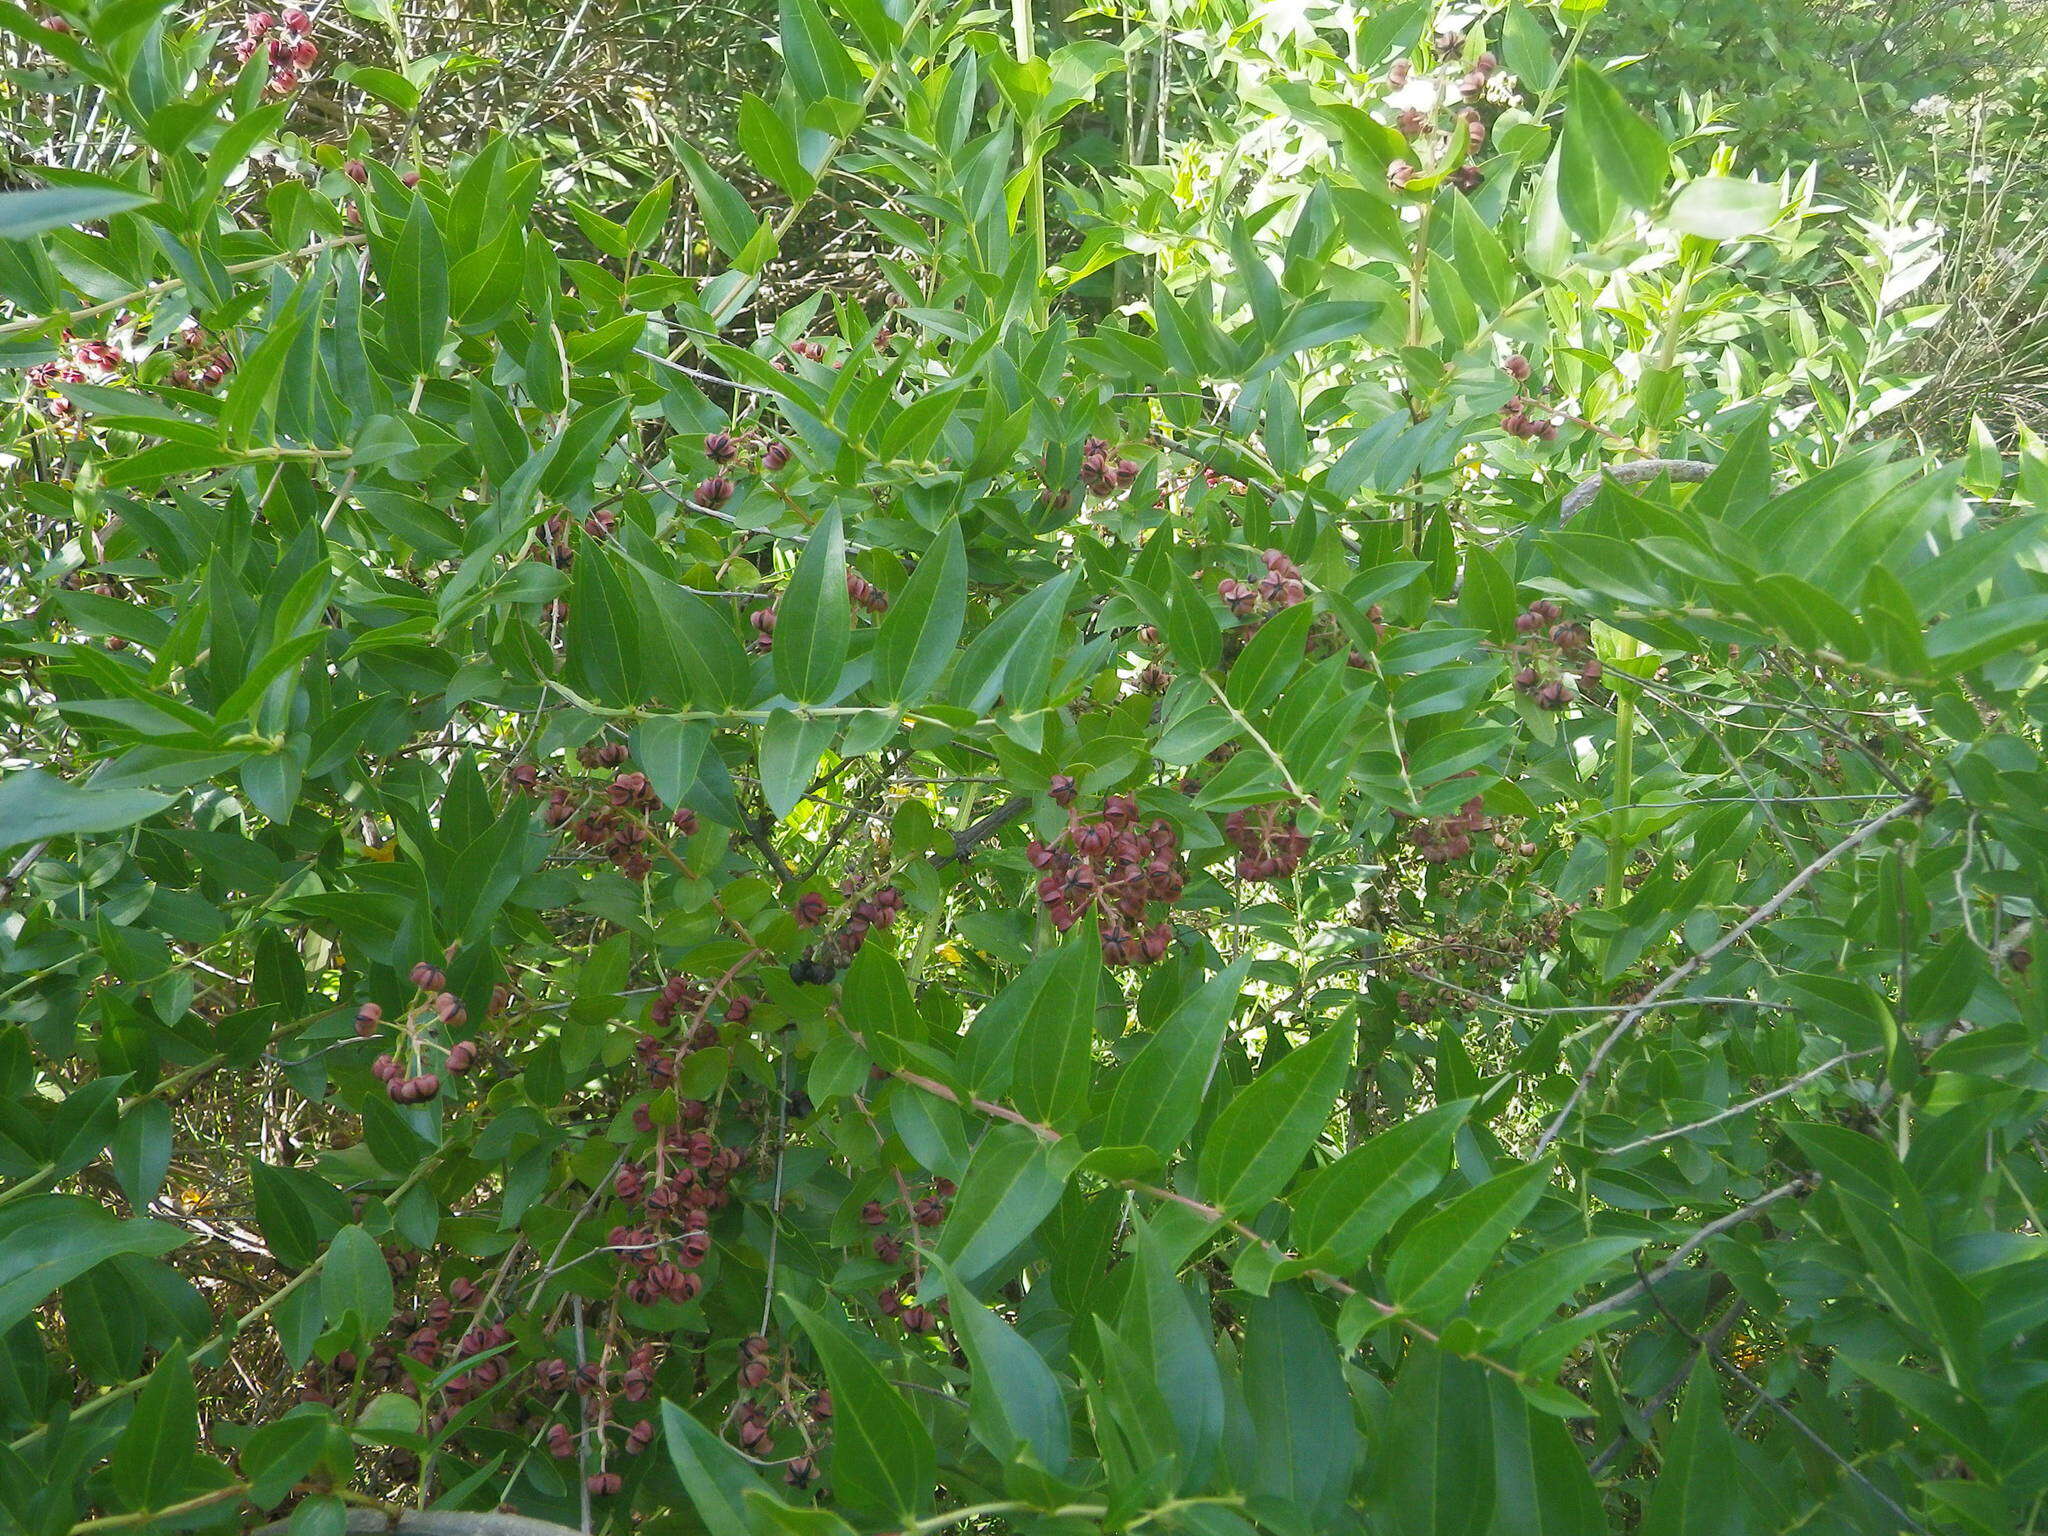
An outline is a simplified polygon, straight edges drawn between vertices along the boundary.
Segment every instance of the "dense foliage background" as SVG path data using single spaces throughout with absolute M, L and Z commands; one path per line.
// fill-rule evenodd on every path
M 6 370 L 0 560 L 0 1530 L 384 1529 L 408 1510 L 512 1511 L 592 1532 L 1161 1531 L 1206 1536 L 2027 1532 L 2047 1528 L 2047 1002 L 2029 960 L 2048 875 L 2041 643 L 2048 640 L 2040 9 L 1996 4 L 1106 4 L 1047 14 L 908 0 L 787 0 L 777 14 L 645 0 L 241 12 L 144 0 L 0 1 L 0 367 Z

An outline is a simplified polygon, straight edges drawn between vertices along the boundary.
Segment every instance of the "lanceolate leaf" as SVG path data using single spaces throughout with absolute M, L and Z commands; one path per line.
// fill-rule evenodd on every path
M 1057 951 L 1043 991 L 1025 1018 L 1019 1034 L 1013 1088 L 1015 1108 L 1044 1124 L 1070 1129 L 1086 1103 L 1092 1067 L 1097 988 L 1103 970 L 1094 922 L 1085 922 L 1071 931 Z
M 0 850 L 64 835 L 112 831 L 143 820 L 170 804 L 171 796 L 133 787 L 95 788 L 89 784 L 69 784 L 38 769 L 21 769 L 0 780 Z
M 133 1414 L 113 1452 L 114 1479 L 124 1501 L 133 1510 L 151 1510 L 175 1502 L 184 1492 L 186 1478 L 195 1461 L 200 1436 L 196 1387 L 183 1348 L 175 1345 L 159 1361 L 137 1397 Z
M 1193 1128 L 1216 1064 L 1218 1050 L 1251 962 L 1243 958 L 1209 980 L 1168 1018 L 1151 1042 L 1118 1074 L 1102 1134 L 1103 1145 L 1114 1147 L 1147 1146 L 1164 1158 L 1173 1156 Z
M 117 1220 L 70 1196 L 37 1196 L 8 1207 L 0 1215 L 0 1331 L 11 1327 L 43 1302 L 51 1292 L 116 1255 L 135 1253 L 162 1255 L 182 1245 L 186 1238 L 177 1229 L 150 1219 Z
M 1352 1026 L 1348 1023 L 1328 1027 L 1241 1090 L 1217 1119 L 1205 1142 L 1199 1163 L 1199 1182 L 1203 1197 L 1231 1215 L 1255 1211 L 1281 1191 L 1322 1132 L 1351 1063 Z
M 1058 1383 L 1043 1356 L 1011 1326 L 958 1283 L 942 1261 L 937 1261 L 941 1275 L 946 1279 L 952 1319 L 976 1380 L 970 1403 L 970 1423 L 978 1439 L 997 1457 L 1007 1460 L 1021 1448 L 1027 1448 L 1040 1466 L 1056 1475 L 1065 1472 L 1070 1453 L 1069 1412 Z
M 1252 1431 L 1258 1442 L 1254 1488 L 1318 1524 L 1335 1521 L 1344 1505 L 1361 1448 L 1350 1397 L 1329 1329 L 1317 1315 L 1306 1293 L 1293 1284 L 1282 1284 L 1252 1306 L 1247 1320 L 1243 1375 Z
M 660 1416 L 667 1453 L 697 1515 L 711 1536 L 752 1536 L 745 1503 L 747 1492 L 764 1490 L 761 1481 L 736 1451 L 694 1418 L 672 1402 L 662 1402 Z
M 1505 1172 L 1455 1199 L 1409 1231 L 1395 1251 L 1387 1272 L 1392 1301 L 1410 1311 L 1429 1314 L 1455 1305 L 1472 1286 L 1540 1196 L 1550 1173 L 1546 1165 L 1537 1162 Z
M 26 241 L 55 229 L 112 217 L 151 204 L 154 200 L 145 194 L 121 191 L 110 188 L 64 186 L 0 193 L 0 240 Z
M 384 289 L 384 344 L 403 372 L 416 376 L 431 372 L 447 327 L 450 300 L 446 256 L 432 210 L 424 198 L 415 194 L 409 211 L 394 240 L 375 251 L 377 275 Z
M 1387 1433 L 1376 1448 L 1375 1503 L 1384 1511 L 1390 1528 L 1404 1536 L 1482 1536 L 1489 1530 L 1496 1503 L 1491 1407 L 1484 1368 L 1424 1343 L 1413 1344 L 1400 1371 L 1386 1415 Z
M 1650 1492 L 1641 1527 L 1645 1536 L 1693 1536 L 1742 1531 L 1746 1525 L 1742 1480 L 1728 1475 L 1734 1456 L 1734 1442 L 1721 1415 L 1720 1396 L 1712 1368 L 1695 1368 L 1689 1379 L 1673 1435 L 1665 1444 L 1662 1466 Z
M 1315 1175 L 1295 1198 L 1291 1238 L 1298 1251 L 1346 1270 L 1358 1267 L 1395 1222 L 1442 1181 L 1453 1137 L 1471 1109 L 1471 1099 L 1442 1105 L 1373 1137 Z
M 777 611 L 778 620 L 772 645 L 776 683 L 788 697 L 803 703 L 828 703 L 838 687 L 848 648 L 849 602 L 847 593 L 845 543 L 838 510 L 828 511 L 812 529 Z
M 802 1329 L 822 1363 L 833 1395 L 835 1427 L 829 1470 L 840 1497 L 847 1507 L 907 1519 L 929 1507 L 935 1475 L 935 1449 L 930 1435 L 897 1388 L 889 1382 L 849 1336 L 843 1324 L 826 1318 L 785 1294 L 782 1305 Z
M 908 704 L 919 703 L 950 665 L 964 624 L 966 593 L 966 557 L 958 522 L 949 521 L 892 604 L 880 627 L 874 647 L 874 686 L 878 696 Z
M 1071 1144 L 1049 1144 L 1024 1127 L 998 1123 L 988 1129 L 975 1151 L 942 1234 L 940 1250 L 965 1280 L 973 1284 L 1027 1239 L 1058 1202 L 1067 1177 L 1080 1154 Z

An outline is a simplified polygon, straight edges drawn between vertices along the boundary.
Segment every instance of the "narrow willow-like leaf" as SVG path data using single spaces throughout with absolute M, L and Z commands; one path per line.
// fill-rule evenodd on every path
M 1324 1129 L 1333 1104 L 1350 1067 L 1353 1029 L 1349 1022 L 1327 1028 L 1244 1087 L 1217 1118 L 1204 1143 L 1199 1163 L 1199 1184 L 1204 1198 L 1233 1216 L 1255 1211 L 1281 1191 Z

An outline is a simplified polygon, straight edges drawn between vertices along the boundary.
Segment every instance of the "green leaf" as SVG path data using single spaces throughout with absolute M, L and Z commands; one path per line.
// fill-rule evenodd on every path
M 1472 1310 L 1473 1321 L 1503 1340 L 1514 1343 L 1543 1325 L 1559 1307 L 1615 1261 L 1643 1246 L 1643 1236 L 1594 1237 L 1545 1252 L 1526 1262 L 1507 1269 L 1481 1292 Z
M 1149 1147 L 1163 1159 L 1170 1158 L 1193 1129 L 1218 1058 L 1218 1052 L 1252 960 L 1245 956 L 1208 981 L 1173 1012 L 1151 1040 L 1118 1074 L 1101 1135 L 1104 1147 Z
M 96 186 L 58 186 L 25 191 L 0 193 L 0 240 L 27 241 L 54 230 L 111 217 L 156 203 L 156 199 L 146 194 Z
M 871 1056 L 886 1064 L 896 1061 L 901 1053 L 891 1053 L 890 1043 L 921 1043 L 928 1033 L 901 963 L 883 945 L 865 943 L 842 978 L 841 1008 L 849 1026 L 860 1032 Z
M 1318 1530 L 1337 1527 L 1362 1450 L 1336 1341 L 1301 1288 L 1285 1283 L 1250 1305 L 1246 1316 L 1243 1373 L 1250 1424 L 1258 1446 L 1251 1491 L 1273 1499 Z
M 1022 1126 L 1000 1123 L 990 1126 L 976 1146 L 944 1224 L 938 1249 L 968 1283 L 974 1284 L 1026 1241 L 1057 1205 L 1080 1151 L 1067 1143 L 1048 1143 Z
M 786 819 L 800 803 L 817 772 L 823 756 L 837 734 L 836 718 L 802 716 L 783 709 L 772 712 L 762 731 L 758 753 L 762 794 L 776 819 Z
M 447 259 L 431 207 L 416 191 L 408 215 L 394 243 L 372 249 L 375 269 L 385 292 L 383 341 L 394 361 L 406 375 L 421 376 L 433 373 L 448 323 L 450 301 Z
M 1353 1025 L 1348 1021 L 1326 1029 L 1245 1086 L 1219 1115 L 1206 1140 L 1199 1161 L 1199 1186 L 1205 1199 L 1233 1216 L 1262 1208 L 1288 1183 L 1326 1126 L 1331 1108 L 1351 1068 Z
M 338 1231 L 330 1243 L 320 1277 L 323 1312 L 329 1326 L 339 1326 L 352 1315 L 358 1324 L 357 1339 L 366 1342 L 376 1337 L 390 1321 L 394 1308 L 393 1286 L 388 1265 L 375 1239 L 361 1226 L 347 1226 Z
M 1387 1269 L 1391 1300 L 1411 1312 L 1429 1314 L 1458 1304 L 1541 1195 L 1550 1171 L 1546 1164 L 1538 1163 L 1514 1168 L 1459 1196 L 1409 1231 L 1395 1251 Z
M 1514 621 L 1516 613 L 1515 584 L 1500 559 L 1482 545 L 1474 543 L 1466 546 L 1464 577 L 1459 599 L 1461 613 L 1468 624 L 1501 642 L 1514 639 Z
M 1579 60 L 1573 66 L 1562 141 L 1559 192 L 1566 220 L 1581 237 L 1594 241 L 1604 235 L 1612 213 L 1603 214 L 1611 199 L 1628 208 L 1648 209 L 1662 197 L 1670 166 L 1669 150 L 1657 129 L 1634 112 L 1603 74 Z
M 709 164 L 693 146 L 679 141 L 674 148 L 690 182 L 700 216 L 713 244 L 730 260 L 738 260 L 754 238 L 761 222 L 742 194 Z
M 1290 1242 L 1304 1256 L 1323 1260 L 1341 1272 L 1361 1266 L 1385 1232 L 1443 1179 L 1455 1133 L 1464 1124 L 1474 1100 L 1465 1099 L 1443 1104 L 1371 1138 L 1308 1180 L 1295 1200 Z
M 1275 699 L 1299 671 L 1304 658 L 1307 633 L 1315 616 L 1312 605 L 1304 601 L 1287 608 L 1265 621 L 1230 666 L 1225 681 L 1225 693 L 1231 704 L 1242 714 L 1252 714 L 1263 709 Z
M 807 198 L 816 186 L 816 179 L 802 162 L 795 133 L 768 102 L 752 91 L 742 96 L 739 112 L 738 130 L 741 147 L 758 171 L 781 187 L 799 202 Z
M 122 1115 L 114 1137 L 112 1162 L 116 1176 L 133 1209 L 145 1209 L 161 1188 L 169 1168 L 173 1147 L 172 1116 L 168 1105 L 155 1098 L 133 1106 Z
M 1057 1476 L 1064 1474 L 1070 1455 L 1070 1413 L 1058 1383 L 1043 1357 L 1008 1323 L 974 1297 L 941 1258 L 932 1263 L 946 1285 L 952 1322 L 971 1369 L 968 1424 L 977 1439 L 1000 1460 L 1008 1462 L 1022 1449 L 1029 1451 L 1039 1467 Z
M 1721 176 L 1706 176 L 1687 183 L 1675 196 L 1664 222 L 1682 234 L 1718 241 L 1736 240 L 1752 236 L 1771 226 L 1783 203 L 1776 186 Z
M 258 1425 L 240 1451 L 239 1460 L 251 1482 L 250 1503 L 264 1509 L 283 1500 L 297 1483 L 313 1469 L 323 1455 L 336 1428 L 330 1411 L 323 1406 L 296 1409 L 282 1418 Z
M 809 1338 L 824 1367 L 834 1404 L 834 1436 L 828 1458 L 830 1481 L 845 1508 L 894 1517 L 916 1516 L 928 1508 L 936 1475 L 936 1449 L 928 1431 L 896 1387 L 889 1382 L 852 1339 L 844 1323 L 827 1319 L 784 1293 L 783 1305 Z
M 2048 594 L 2037 594 L 1998 601 L 1987 607 L 1962 616 L 1947 619 L 1928 632 L 1924 647 L 1939 676 L 1954 676 L 2008 652 L 2037 646 L 2048 638 Z
M 748 1492 L 766 1493 L 764 1485 L 737 1451 L 673 1402 L 663 1400 L 660 1411 L 664 1440 L 672 1464 L 708 1536 L 755 1536 L 745 1503 Z
M 1563 1421 L 1530 1405 L 1514 1383 L 1500 1376 L 1487 1377 L 1493 1408 L 1492 1426 L 1496 1501 L 1489 1536 L 1580 1536 L 1609 1528 L 1600 1497 L 1587 1468 L 1586 1461 Z
M 777 611 L 772 653 L 776 683 L 788 697 L 801 703 L 828 703 L 838 688 L 849 646 L 850 607 L 846 581 L 846 552 L 840 514 L 835 507 L 824 514 L 814 526 Z
M 132 1417 L 112 1450 L 110 1473 L 117 1492 L 131 1510 L 151 1510 L 170 1504 L 185 1492 L 185 1482 L 197 1458 L 200 1431 L 195 1383 L 182 1346 L 174 1344 L 158 1363 L 137 1396 Z
M 657 798 L 670 807 L 680 805 L 689 789 L 695 784 L 704 753 L 710 742 L 710 726 L 705 722 L 657 716 L 638 721 L 632 731 L 631 754 L 635 766 L 646 775 Z
M 822 9 L 812 0 L 783 0 L 780 22 L 780 42 L 784 63 L 800 102 L 805 106 L 827 97 L 853 102 L 860 96 L 860 75 L 847 51 L 829 25 Z
M 894 702 L 913 705 L 921 701 L 950 665 L 964 625 L 967 592 L 965 547 L 957 520 L 951 520 L 943 528 L 882 620 L 873 648 L 873 696 Z
M 1674 1430 L 1660 1443 L 1661 1465 L 1651 1488 L 1640 1528 L 1641 1536 L 1730 1536 L 1747 1528 L 1741 1479 L 1729 1475 L 1736 1448 L 1724 1421 L 1714 1370 L 1699 1367 L 1692 1372 Z
M 128 1253 L 160 1257 L 185 1243 L 186 1238 L 179 1230 L 150 1219 L 116 1220 L 86 1201 L 64 1196 L 39 1196 L 0 1208 L 0 1333 L 4 1333 L 41 1304 L 52 1292 L 111 1258 Z
M 568 672 L 572 682 L 596 702 L 625 705 L 641 703 L 644 675 L 641 642 L 644 627 L 634 594 L 618 564 L 598 549 L 585 549 L 574 563 L 565 633 Z
M 1016 1068 L 1011 1081 L 1015 1107 L 1028 1117 L 1057 1128 L 1072 1129 L 1087 1101 L 1093 1060 L 1094 1017 L 1102 964 L 1095 924 L 1091 921 L 1077 925 L 1056 949 L 1048 982 L 1025 1017 L 1018 1036 Z
M 1386 1433 L 1375 1449 L 1378 1472 L 1373 1496 L 1386 1511 L 1388 1528 L 1399 1536 L 1484 1536 L 1495 1509 L 1491 1410 L 1484 1368 L 1419 1340 L 1411 1346 L 1384 1417 Z
M 171 802 L 171 796 L 136 788 L 94 788 L 87 784 L 70 784 L 35 768 L 13 772 L 0 782 L 0 850 L 70 834 L 110 832 L 131 826 L 157 813 Z

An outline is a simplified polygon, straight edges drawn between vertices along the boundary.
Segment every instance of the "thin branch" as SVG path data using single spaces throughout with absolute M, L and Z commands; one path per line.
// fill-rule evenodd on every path
M 1616 1147 L 1603 1149 L 1602 1157 L 1610 1157 L 1694 1133 L 1737 1117 L 1765 1104 L 1786 1096 L 1843 1064 L 1880 1053 L 1883 1047 L 1871 1047 L 1856 1051 L 1842 1053 L 1768 1092 L 1743 1102 L 1732 1105 L 1705 1119 L 1649 1135 Z
M 1717 1235 L 1754 1218 L 1773 1205 L 1787 1197 L 1803 1197 L 1819 1184 L 1819 1175 L 1807 1172 L 1768 1192 L 1756 1200 L 1702 1227 L 1689 1238 L 1656 1270 L 1635 1284 L 1590 1304 L 1574 1315 L 1574 1321 L 1606 1314 L 1629 1305 L 1653 1286 L 1681 1268 L 1694 1252 Z
M 1716 941 L 1673 970 L 1642 999 L 1628 1008 L 1594 1053 L 1564 1105 L 1539 1140 L 1531 1156 L 1541 1156 L 1557 1138 L 1585 1096 L 1606 1059 L 1657 1001 L 1671 993 L 1677 986 L 1779 912 L 1800 891 L 1840 857 L 1862 845 L 1895 820 L 1924 811 L 1927 801 L 1917 792 L 1866 823 L 1801 869 L 1784 887 Z

